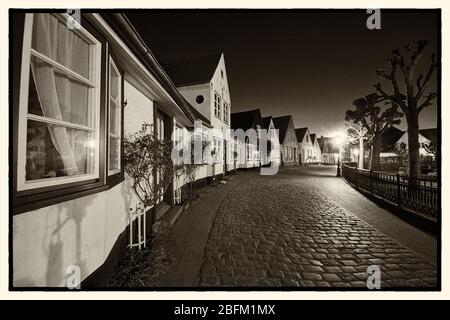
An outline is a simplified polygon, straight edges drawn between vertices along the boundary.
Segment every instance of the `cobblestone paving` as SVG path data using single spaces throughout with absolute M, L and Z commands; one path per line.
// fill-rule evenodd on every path
M 332 201 L 317 187 L 317 183 L 308 183 L 308 179 L 321 179 L 320 177 L 304 176 L 293 176 L 291 171 L 283 171 L 275 176 L 264 176 L 256 175 L 230 192 L 219 207 L 208 241 L 200 274 L 200 286 L 257 286 L 280 287 L 366 287 L 368 265 L 378 265 L 381 270 L 381 287 L 436 287 L 436 268 L 416 253 L 381 233 Z

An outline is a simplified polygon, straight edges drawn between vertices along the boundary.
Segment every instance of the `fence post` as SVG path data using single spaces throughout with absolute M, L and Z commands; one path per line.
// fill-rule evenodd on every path
M 359 168 L 355 167 L 355 173 L 354 171 L 355 175 L 355 180 L 356 186 L 358 189 L 359 185 L 359 180 L 358 178 L 359 174 L 358 169 Z
M 373 194 L 373 173 L 372 169 L 370 169 L 369 174 L 370 189 L 370 193 Z
M 397 199 L 398 205 L 400 208 L 401 204 L 401 198 L 400 181 L 400 175 L 398 172 L 396 176 L 397 180 Z

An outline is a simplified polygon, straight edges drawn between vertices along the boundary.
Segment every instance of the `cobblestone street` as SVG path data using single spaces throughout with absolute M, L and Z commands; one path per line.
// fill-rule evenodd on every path
M 252 177 L 230 189 L 217 210 L 207 242 L 198 277 L 199 286 L 214 286 L 327 287 L 366 287 L 368 265 L 378 265 L 381 270 L 381 287 L 432 287 L 436 285 L 436 268 L 434 263 L 381 231 L 351 212 L 332 198 L 324 185 L 331 179 L 346 186 L 345 182 L 335 177 L 335 167 L 309 168 L 292 167 L 282 169 L 276 176 L 261 176 L 256 172 Z

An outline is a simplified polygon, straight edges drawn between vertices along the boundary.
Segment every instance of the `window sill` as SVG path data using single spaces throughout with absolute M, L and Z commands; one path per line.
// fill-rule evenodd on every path
M 12 207 L 11 209 L 12 215 L 16 215 L 39 209 L 45 207 L 80 198 L 108 190 L 125 180 L 121 177 L 108 182 L 108 184 L 101 184 L 98 182 L 80 186 L 66 190 L 59 190 L 52 192 L 39 193 L 29 196 L 24 196 L 16 197 L 12 202 Z

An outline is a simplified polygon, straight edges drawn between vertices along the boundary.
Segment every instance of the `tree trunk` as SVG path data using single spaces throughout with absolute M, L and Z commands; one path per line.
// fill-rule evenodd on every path
M 380 154 L 382 146 L 382 134 L 380 133 L 376 133 L 373 140 L 372 150 L 371 159 L 370 170 L 379 170 L 380 158 Z
M 364 167 L 364 138 L 361 136 L 359 139 L 359 156 L 358 167 L 359 169 L 363 169 Z
M 408 121 L 408 147 L 409 169 L 409 176 L 414 178 L 420 176 L 420 166 L 419 143 L 419 129 L 418 116 L 417 112 L 410 112 L 407 119 Z

